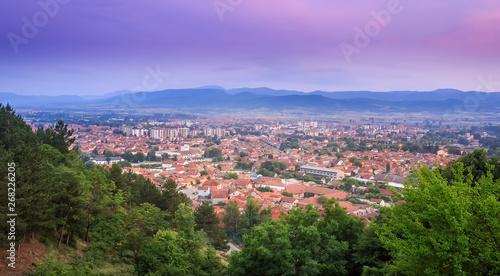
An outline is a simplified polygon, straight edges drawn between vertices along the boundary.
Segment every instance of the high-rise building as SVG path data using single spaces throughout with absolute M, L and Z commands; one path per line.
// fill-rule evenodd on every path
M 187 137 L 189 134 L 190 129 L 188 128 L 180 128 L 179 131 L 180 136 L 183 137 Z

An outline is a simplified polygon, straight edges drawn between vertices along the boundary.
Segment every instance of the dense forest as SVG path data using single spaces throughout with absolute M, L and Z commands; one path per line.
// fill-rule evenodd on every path
M 173 180 L 166 181 L 160 189 L 141 176 L 122 172 L 121 166 L 84 168 L 77 149 L 70 150 L 72 132 L 62 121 L 52 128 L 33 131 L 11 107 L 0 105 L 0 194 L 1 228 L 4 233 L 8 232 L 7 218 L 9 197 L 7 188 L 9 165 L 15 163 L 15 182 L 16 242 L 19 247 L 33 239 L 41 241 L 51 252 L 48 258 L 37 263 L 30 275 L 470 275 L 500 275 L 500 187 L 498 159 L 490 159 L 484 151 L 477 151 L 451 163 L 447 167 L 430 170 L 425 167 L 415 169 L 416 180 L 401 192 L 393 191 L 402 203 L 390 208 L 380 208 L 380 215 L 368 225 L 358 217 L 348 215 L 334 200 L 327 201 L 319 210 L 311 206 L 295 209 L 275 220 L 270 219 L 269 210 L 263 209 L 250 199 L 242 215 L 234 204 L 226 205 L 223 220 L 228 230 L 243 235 L 242 251 L 232 253 L 228 259 L 222 258 L 221 252 L 227 249 L 227 236 L 211 205 L 204 203 L 194 210 L 189 199 L 184 194 L 177 192 L 177 184 Z M 0 235 L 0 250 L 7 250 L 10 242 L 6 235 Z M 280 169 L 279 164 L 270 162 L 268 169 Z M 0 274 L 9 275 L 12 268 L 5 267 Z

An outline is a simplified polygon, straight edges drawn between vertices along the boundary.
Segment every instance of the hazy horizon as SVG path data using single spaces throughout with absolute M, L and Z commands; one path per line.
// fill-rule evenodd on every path
M 145 92 L 145 93 L 154 92 L 164 91 L 169 90 L 183 90 L 206 89 L 219 89 L 219 88 L 207 86 L 203 86 L 199 87 L 168 88 L 158 90 L 144 91 L 135 91 L 123 89 L 108 92 L 91 94 L 90 93 L 80 94 L 61 93 L 45 94 L 41 93 L 37 94 L 26 92 L 28 93 L 20 93 L 9 91 L 0 91 L 0 93 L 11 93 L 22 96 L 79 96 L 85 98 L 89 97 L 92 98 L 96 98 L 110 96 L 114 96 L 123 94 Z M 493 93 L 499 93 L 500 91 L 471 91 L 473 90 L 466 91 L 458 89 L 452 88 L 439 88 L 431 90 L 424 90 L 420 91 L 416 90 L 373 91 L 365 90 L 356 90 L 328 91 L 322 90 L 306 91 L 302 91 L 294 89 L 277 89 L 269 87 L 235 87 L 231 88 L 219 87 L 225 91 L 229 91 L 233 89 L 269 89 L 277 91 L 295 91 L 300 93 L 304 93 L 308 94 L 316 92 L 338 93 L 347 92 L 367 92 L 380 93 L 403 92 L 415 92 L 422 93 L 433 92 L 441 90 L 456 90 L 462 92 L 470 92 Z

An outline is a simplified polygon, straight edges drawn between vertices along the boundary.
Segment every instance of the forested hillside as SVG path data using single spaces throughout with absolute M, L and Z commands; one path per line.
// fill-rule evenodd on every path
M 185 195 L 176 191 L 176 183 L 172 181 L 165 182 L 162 193 L 149 181 L 140 176 L 131 173 L 123 174 L 118 164 L 109 169 L 98 166 L 89 171 L 83 166 L 76 150 L 69 150 L 71 132 L 61 121 L 55 128 L 34 132 L 10 106 L 0 106 L 0 166 L 2 188 L 0 192 L 1 224 L 2 232 L 7 232 L 7 181 L 8 163 L 15 163 L 15 183 L 16 241 L 18 246 L 35 238 L 47 244 L 54 254 L 43 264 L 39 264 L 33 275 L 126 275 L 156 273 L 160 275 L 221 275 L 224 268 L 215 250 L 206 240 L 204 232 L 196 230 L 195 216 L 189 200 Z M 6 235 L 0 235 L 1 248 L 6 248 L 9 242 Z M 16 271 L 11 268 L 5 268 L 0 274 L 5 276 Z M 79 250 L 84 254 L 71 256 L 72 249 Z
M 477 151 L 450 164 L 445 168 L 430 170 L 425 167 L 415 169 L 416 183 L 411 183 L 400 193 L 393 191 L 403 203 L 390 208 L 380 208 L 380 215 L 367 226 L 360 218 L 349 215 L 332 199 L 317 210 L 310 206 L 293 210 L 275 220 L 270 220 L 266 210 L 253 203 L 247 206 L 245 214 L 239 214 L 237 206 L 228 205 L 223 221 L 231 229 L 250 229 L 243 232 L 244 244 L 241 251 L 232 253 L 226 266 L 217 250 L 226 249 L 226 236 L 211 205 L 205 203 L 193 211 L 189 198 L 178 192 L 176 183 L 171 180 L 164 183 L 161 191 L 152 183 L 139 175 L 123 173 L 119 165 L 106 168 L 97 166 L 88 171 L 80 161 L 78 149 L 69 150 L 72 133 L 62 121 L 53 128 L 32 130 L 10 106 L 0 106 L 0 210 L 2 217 L 0 224 L 3 233 L 10 231 L 7 214 L 14 212 L 7 207 L 11 197 L 6 185 L 15 179 L 15 240 L 17 249 L 30 241 L 37 240 L 46 245 L 50 254 L 46 260 L 38 262 L 30 275 L 500 275 L 500 185 L 497 159 L 489 159 L 484 151 Z M 9 250 L 9 235 L 0 235 L 0 250 Z M 0 275 L 13 275 L 16 269 L 5 267 L 0 271 Z M 11 165 L 15 164 L 15 178 L 8 175 Z

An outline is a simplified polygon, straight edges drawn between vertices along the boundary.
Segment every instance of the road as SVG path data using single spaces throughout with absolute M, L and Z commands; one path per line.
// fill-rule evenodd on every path
M 189 188 L 183 189 L 179 189 L 179 191 L 185 194 L 192 200 L 196 200 L 198 198 L 197 193 L 197 188 L 193 187 Z

